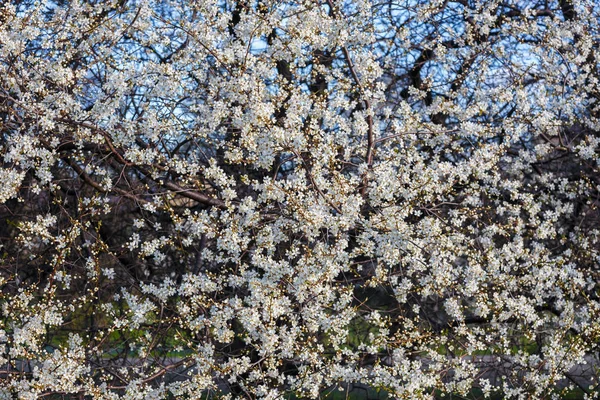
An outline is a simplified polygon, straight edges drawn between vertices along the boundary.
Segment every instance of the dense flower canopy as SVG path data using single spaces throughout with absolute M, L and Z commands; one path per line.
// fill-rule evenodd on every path
M 353 395 L 356 386 L 394 398 L 440 398 L 445 395 L 506 398 L 552 398 L 599 395 L 600 291 L 600 172 L 600 7 L 594 0 L 277 0 L 8 0 L 0 9 L 0 398 L 34 399 L 43 396 L 108 399 L 211 398 L 314 398 Z

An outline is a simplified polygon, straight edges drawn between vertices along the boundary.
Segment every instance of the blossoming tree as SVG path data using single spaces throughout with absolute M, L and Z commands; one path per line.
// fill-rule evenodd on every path
M 445 395 L 512 398 L 558 398 L 567 394 L 598 395 L 599 294 L 600 108 L 600 6 L 593 0 L 384 0 L 278 0 L 111 0 L 8 0 L 0 5 L 0 399 L 67 395 L 76 398 L 317 398 L 349 393 L 359 384 L 398 399 L 436 398 Z

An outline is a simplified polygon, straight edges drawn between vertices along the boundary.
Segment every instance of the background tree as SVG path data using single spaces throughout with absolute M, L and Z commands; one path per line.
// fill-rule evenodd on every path
M 267 1 L 49 1 L 5 1 L 0 9 L 0 305 L 0 393 L 5 397 L 33 398 L 65 394 L 96 398 L 149 398 L 227 396 L 238 398 L 324 397 L 360 384 L 399 398 L 430 398 L 448 394 L 474 397 L 531 398 L 598 394 L 599 301 L 598 296 L 599 104 L 599 6 L 592 1 Z

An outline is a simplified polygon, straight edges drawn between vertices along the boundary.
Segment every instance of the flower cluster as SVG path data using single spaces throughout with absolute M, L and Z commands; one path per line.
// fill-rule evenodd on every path
M 600 229 L 600 5 L 588 0 L 540 1 L 199 0 L 9 1 L 0 7 L 0 399 L 74 396 L 103 399 L 216 398 L 316 398 L 378 391 L 394 398 L 425 399 L 457 395 L 473 398 L 597 398 L 600 394 Z

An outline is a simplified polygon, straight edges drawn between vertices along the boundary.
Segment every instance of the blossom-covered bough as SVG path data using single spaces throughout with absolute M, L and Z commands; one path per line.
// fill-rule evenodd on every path
M 599 395 L 598 360 L 600 335 L 599 262 L 600 140 L 599 5 L 593 0 L 388 0 L 382 1 L 156 0 L 9 0 L 0 7 L 0 398 L 216 398 L 314 398 L 352 394 L 353 384 L 396 398 L 439 398 L 448 395 L 476 398 L 528 398 L 595 397 Z

